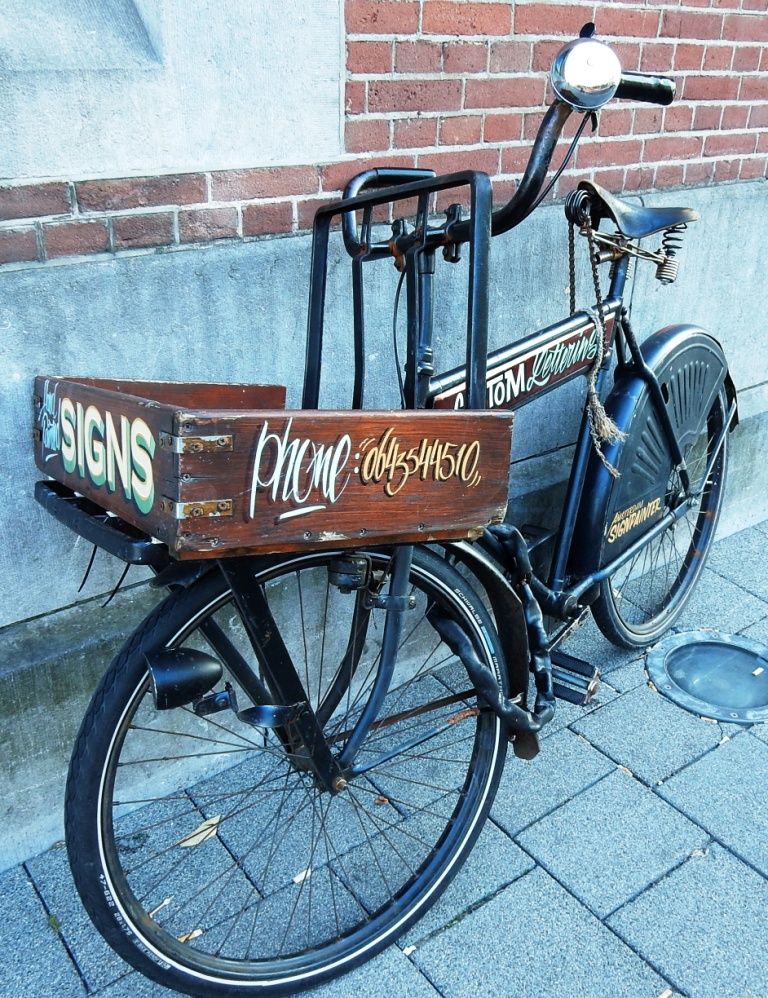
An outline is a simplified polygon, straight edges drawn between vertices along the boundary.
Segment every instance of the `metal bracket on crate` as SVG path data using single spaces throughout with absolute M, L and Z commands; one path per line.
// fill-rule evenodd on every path
M 159 504 L 162 511 L 169 514 L 178 520 L 192 518 L 229 517 L 233 515 L 233 499 L 227 499 L 195 500 L 197 501 L 180 502 L 164 497 Z
M 165 433 L 160 433 L 159 438 L 160 447 L 175 454 L 221 452 L 234 450 L 234 435 L 190 436 L 181 437 Z

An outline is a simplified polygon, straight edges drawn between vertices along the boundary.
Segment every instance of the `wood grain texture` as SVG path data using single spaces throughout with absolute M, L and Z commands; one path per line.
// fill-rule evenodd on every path
M 263 386 L 187 386 L 152 383 L 37 378 L 35 391 L 38 402 L 36 461 L 41 470 L 166 543 L 177 558 L 288 551 L 320 546 L 345 547 L 368 544 L 473 537 L 488 524 L 502 519 L 506 508 L 512 423 L 509 412 L 424 412 L 287 411 L 276 406 L 243 408 L 244 398 L 283 401 L 281 390 Z M 183 441 L 201 437 L 227 439 L 227 450 L 185 451 Z

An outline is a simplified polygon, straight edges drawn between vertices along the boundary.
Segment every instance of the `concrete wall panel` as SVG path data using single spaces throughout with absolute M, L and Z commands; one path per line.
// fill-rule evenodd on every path
M 211 0 L 67 0 L 5 0 L 0 11 L 0 178 L 124 176 L 306 162 L 308 149 L 320 161 L 341 154 L 343 50 L 341 0 L 229 0 L 228 4 Z

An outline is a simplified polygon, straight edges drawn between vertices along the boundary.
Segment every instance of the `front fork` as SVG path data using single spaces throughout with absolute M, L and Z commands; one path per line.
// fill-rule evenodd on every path
M 286 752 L 312 771 L 318 786 L 335 794 L 346 787 L 357 752 L 379 714 L 393 676 L 403 628 L 404 614 L 409 606 L 409 582 L 413 553 L 412 544 L 396 547 L 392 560 L 388 594 L 375 596 L 376 605 L 387 609 L 378 670 L 370 695 L 341 753 L 335 756 L 323 730 L 323 721 L 309 703 L 306 692 L 274 620 L 263 588 L 254 584 L 249 559 L 221 559 L 219 565 L 230 587 L 261 670 L 263 681 L 256 677 L 244 661 L 230 663 L 236 678 L 255 705 L 264 705 L 266 691 L 274 703 L 292 706 L 290 726 L 274 725 Z M 349 683 L 356 665 L 353 654 L 349 664 Z

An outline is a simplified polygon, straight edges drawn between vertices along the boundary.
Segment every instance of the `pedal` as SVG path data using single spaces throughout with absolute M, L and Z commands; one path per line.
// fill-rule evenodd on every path
M 551 654 L 553 687 L 553 694 L 559 699 L 579 705 L 586 705 L 590 703 L 599 689 L 600 675 L 599 670 L 585 661 L 555 649 Z
M 564 652 L 559 649 L 555 649 L 549 654 L 553 665 L 566 672 L 572 672 L 584 677 L 591 678 L 597 674 L 599 679 L 599 671 L 588 662 Z

